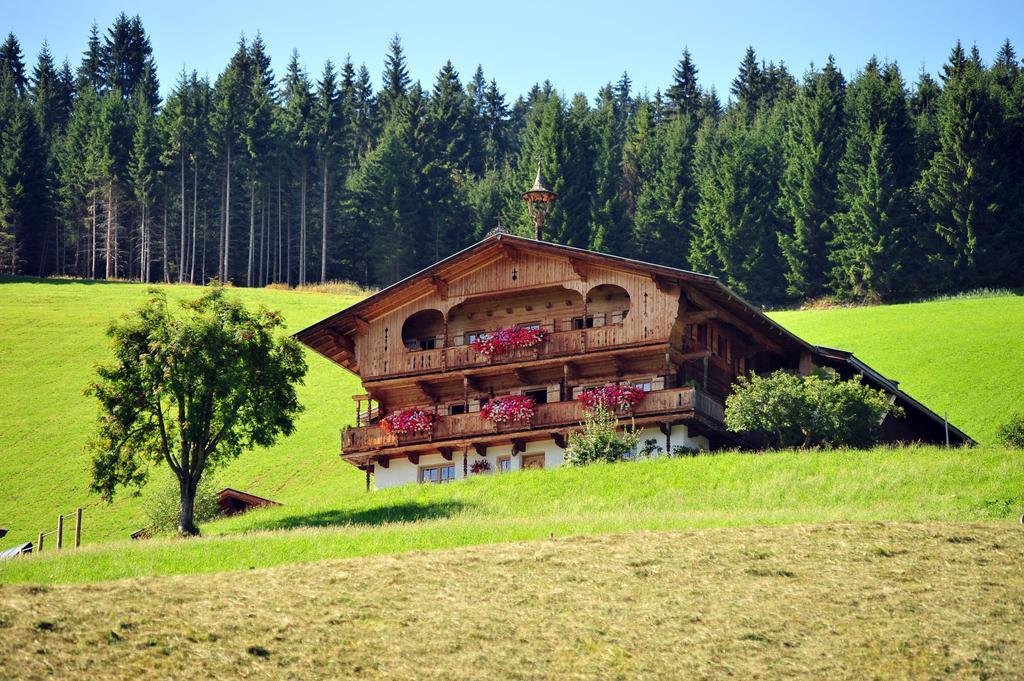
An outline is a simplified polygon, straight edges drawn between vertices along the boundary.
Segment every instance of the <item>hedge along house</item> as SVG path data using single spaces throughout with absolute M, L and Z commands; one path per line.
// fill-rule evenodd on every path
M 630 418 L 641 431 L 641 442 L 652 440 L 667 453 L 679 447 L 712 449 L 743 444 L 724 427 L 724 401 L 737 375 L 781 369 L 806 374 L 818 367 L 831 367 L 844 377 L 860 375 L 870 386 L 884 390 L 907 412 L 904 418 L 886 417 L 881 431 L 885 442 L 971 443 L 971 439 L 849 353 L 810 345 L 774 322 L 723 285 L 716 277 L 506 234 L 497 233 L 295 334 L 302 343 L 360 377 L 365 393 L 353 397 L 357 424 L 342 431 L 342 458 L 366 472 L 377 488 L 417 482 L 445 482 L 477 474 L 561 466 L 568 433 L 578 428 L 584 412 L 579 397 L 588 390 L 613 385 L 635 388 Z

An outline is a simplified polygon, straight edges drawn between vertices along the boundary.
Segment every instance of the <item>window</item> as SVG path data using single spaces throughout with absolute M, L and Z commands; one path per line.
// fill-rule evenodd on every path
M 497 460 L 497 472 L 501 473 L 510 472 L 511 470 L 511 456 L 500 456 Z
M 446 483 L 455 479 L 456 475 L 456 466 L 452 463 L 448 463 L 438 465 L 421 467 L 419 470 L 419 483 Z
M 479 338 L 485 332 L 478 330 L 476 331 L 468 331 L 463 334 L 464 344 L 468 345 L 471 344 Z
M 521 328 L 526 329 L 540 329 L 542 324 L 538 321 L 531 321 L 529 322 L 524 322 L 517 325 Z
M 543 388 L 523 391 L 523 396 L 529 397 L 535 400 L 537 404 L 547 404 L 547 387 Z
M 639 381 L 633 381 L 631 386 L 641 388 L 645 392 L 651 392 L 653 389 L 652 381 L 647 379 Z
M 586 328 L 592 328 L 594 325 L 594 318 L 591 314 L 585 317 L 576 317 L 572 319 L 572 326 L 574 330 L 578 330 Z
M 428 350 L 435 349 L 437 341 L 437 339 L 432 337 L 430 338 L 422 338 L 418 340 L 418 349 L 423 350 Z
M 466 405 L 463 403 L 454 403 L 449 405 L 448 410 L 449 415 L 458 415 L 466 413 Z

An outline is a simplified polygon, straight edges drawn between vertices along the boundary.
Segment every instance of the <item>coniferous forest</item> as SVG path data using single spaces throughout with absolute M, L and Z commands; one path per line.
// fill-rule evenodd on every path
M 595 94 L 567 96 L 548 81 L 513 99 L 479 67 L 467 78 L 447 62 L 428 86 L 412 82 L 398 36 L 387 47 L 381 88 L 375 92 L 369 70 L 348 60 L 308 72 L 295 51 L 287 64 L 272 64 L 261 36 L 239 40 L 236 52 L 213 82 L 194 72 L 159 73 L 142 20 L 121 14 L 105 32 L 93 25 L 79 63 L 58 63 L 45 45 L 32 66 L 12 33 L 0 46 L 0 273 L 199 283 L 214 277 L 249 286 L 347 279 L 374 287 L 396 281 L 480 239 L 496 225 L 532 237 L 533 229 L 519 196 L 531 183 L 538 157 L 559 200 L 544 230 L 548 240 L 718 275 L 747 299 L 765 303 L 829 296 L 855 300 L 882 300 L 987 286 L 1024 287 L 1024 84 L 1020 62 L 1009 40 L 991 57 L 954 45 L 938 80 L 872 59 L 855 74 L 842 74 L 831 58 L 799 75 L 747 49 L 726 99 L 699 84 L 698 68 L 685 49 L 677 66 L 666 65 L 666 88 L 650 95 L 634 93 L 626 72 Z M 162 100 L 158 77 L 174 81 Z

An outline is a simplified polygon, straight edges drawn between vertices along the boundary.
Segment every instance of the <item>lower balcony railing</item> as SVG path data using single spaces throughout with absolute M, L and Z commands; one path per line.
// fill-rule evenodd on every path
M 573 400 L 538 405 L 536 414 L 530 421 L 496 424 L 484 419 L 480 412 L 438 417 L 432 433 L 393 435 L 386 432 L 378 425 L 348 428 L 342 432 L 342 445 L 344 453 L 351 453 L 417 443 L 444 441 L 556 428 L 577 425 L 583 418 L 583 411 L 579 401 Z M 693 412 L 716 423 L 724 422 L 724 410 L 721 404 L 706 394 L 691 387 L 648 392 L 632 413 L 635 418 L 680 412 Z

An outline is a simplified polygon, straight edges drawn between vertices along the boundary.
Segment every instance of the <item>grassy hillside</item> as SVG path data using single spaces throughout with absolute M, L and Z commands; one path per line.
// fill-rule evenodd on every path
M 900 381 L 900 387 L 941 415 L 948 411 L 949 420 L 980 442 L 993 442 L 997 428 L 1015 411 L 1024 410 L 1024 295 L 969 295 L 926 302 L 881 306 L 778 312 L 770 316 L 811 343 L 849 350 L 886 376 Z
M 593 533 L 854 521 L 1014 521 L 1024 510 L 1024 451 L 988 447 L 947 450 L 920 446 L 915 448 L 757 454 L 727 454 L 476 477 L 451 485 L 409 486 L 356 495 L 342 502 L 321 499 L 256 511 L 208 525 L 205 538 L 184 541 L 176 539 L 101 544 L 68 554 L 47 553 L 24 560 L 0 562 L 0 581 L 79 582 L 164 574 L 188 574 L 263 567 L 328 558 L 361 556 Z
M 0 279 L 0 464 L 5 488 L 0 497 L 0 525 L 11 529 L 2 546 L 33 539 L 38 531 L 54 527 L 56 514 L 85 506 L 85 543 L 120 539 L 145 523 L 141 500 L 123 496 L 109 507 L 88 492 L 89 464 L 82 447 L 93 425 L 95 405 L 81 394 L 95 363 L 108 355 L 104 330 L 109 320 L 138 304 L 146 287 L 135 284 Z M 778 313 L 775 317 L 813 342 L 851 349 L 879 370 L 901 380 L 908 391 L 940 411 L 948 407 L 951 420 L 981 441 L 991 441 L 995 426 L 1013 409 L 1024 409 L 1024 394 L 1015 383 L 1024 372 L 1024 297 L 1003 296 L 874 308 Z M 353 405 L 348 396 L 358 389 L 356 378 L 317 356 L 310 355 L 310 372 L 299 396 L 307 408 L 292 437 L 269 450 L 251 453 L 217 473 L 219 481 L 279 500 L 291 508 L 316 508 L 328 515 L 363 503 L 362 475 L 338 460 L 338 429 L 352 420 Z M 238 289 L 234 293 L 248 302 L 281 309 L 293 331 L 350 304 L 355 298 L 321 293 Z M 192 286 L 169 286 L 172 299 L 198 294 Z
M 1018 526 L 984 524 L 888 524 L 874 523 L 631 534 L 507 544 L 297 565 L 236 573 L 119 581 L 85 587 L 6 585 L 0 603 L 0 668 L 24 678 L 195 678 L 197 671 L 210 678 L 568 679 L 745 678 L 1019 678 L 1024 659 L 1019 633 L 1024 625 L 1023 541 Z
M 138 284 L 77 282 L 64 280 L 0 279 L 0 463 L 4 490 L 0 497 L 0 525 L 11 530 L 3 545 L 33 539 L 39 531 L 55 527 L 57 513 L 85 506 L 85 543 L 122 538 L 145 523 L 141 500 L 123 496 L 109 506 L 88 492 L 89 460 L 82 448 L 95 422 L 95 403 L 81 392 L 92 377 L 93 364 L 110 356 L 105 331 L 108 321 L 140 304 L 146 287 Z M 360 475 L 338 461 L 339 428 L 352 419 L 353 404 L 349 396 L 357 390 L 357 380 L 351 375 L 310 352 L 310 370 L 299 396 L 307 410 L 298 418 L 296 434 L 272 449 L 247 455 L 216 474 L 231 485 L 290 502 L 299 499 L 330 499 L 341 490 L 359 489 Z M 238 289 L 231 292 L 248 302 L 282 310 L 292 332 L 353 303 L 354 298 L 327 294 Z M 196 296 L 200 289 L 188 286 L 164 286 L 172 300 Z

